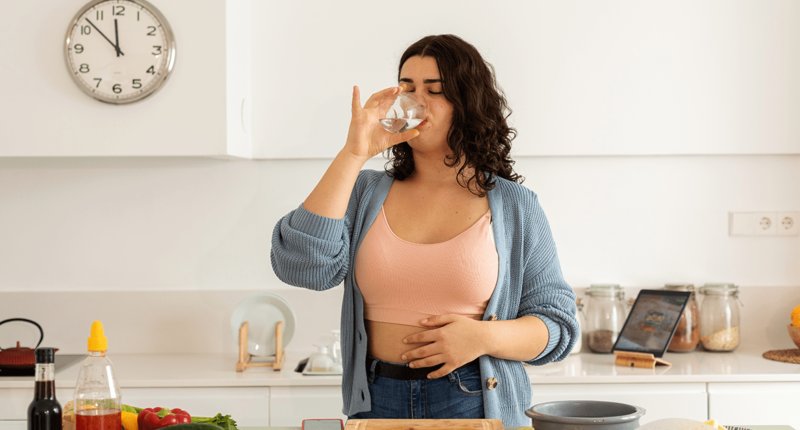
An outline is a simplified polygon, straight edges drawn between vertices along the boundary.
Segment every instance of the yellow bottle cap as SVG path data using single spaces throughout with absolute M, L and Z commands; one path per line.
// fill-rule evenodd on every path
M 99 321 L 94 321 L 91 327 L 91 334 L 88 340 L 88 351 L 107 351 L 107 338 L 104 334 L 103 324 Z

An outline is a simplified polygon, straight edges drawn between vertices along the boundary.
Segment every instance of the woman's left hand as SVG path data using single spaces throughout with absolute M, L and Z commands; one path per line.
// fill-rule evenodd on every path
M 461 315 L 448 314 L 434 316 L 420 322 L 424 327 L 440 327 L 433 329 L 413 334 L 402 340 L 409 345 L 419 343 L 426 343 L 427 345 L 407 351 L 403 356 L 403 360 L 412 360 L 408 363 L 413 368 L 431 367 L 444 362 L 442 367 L 428 375 L 428 379 L 435 379 L 446 375 L 463 365 L 472 361 L 483 354 L 484 327 L 483 322 L 468 318 Z

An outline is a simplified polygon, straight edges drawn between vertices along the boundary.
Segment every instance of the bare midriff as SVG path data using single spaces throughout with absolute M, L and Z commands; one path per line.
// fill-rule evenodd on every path
M 432 329 L 432 328 L 412 326 L 399 324 L 365 320 L 368 342 L 368 353 L 371 357 L 390 362 L 397 363 L 408 363 L 411 359 L 402 360 L 402 355 L 409 351 L 426 345 L 426 343 L 404 344 L 403 339 L 410 335 Z
M 401 181 L 394 181 L 383 205 L 388 223 L 393 234 L 404 241 L 421 244 L 433 244 L 451 240 L 468 229 L 489 211 L 488 197 L 477 196 L 454 181 L 449 189 L 436 193 L 427 188 L 420 192 L 420 188 L 414 185 L 415 177 Z M 369 320 L 364 319 L 367 334 L 369 356 L 382 360 L 395 363 L 409 363 L 411 359 L 402 359 L 402 354 L 430 343 L 403 344 L 403 339 L 413 334 L 434 329 L 425 327 Z

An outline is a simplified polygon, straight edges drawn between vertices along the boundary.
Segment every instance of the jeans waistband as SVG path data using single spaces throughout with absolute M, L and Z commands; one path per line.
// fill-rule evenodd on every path
M 391 363 L 368 356 L 366 358 L 366 367 L 368 371 L 374 367 L 374 371 L 377 376 L 401 380 L 422 380 L 427 379 L 427 375 L 432 372 L 441 368 L 444 364 L 440 364 L 433 366 L 421 368 L 412 368 L 405 364 L 399 364 Z M 456 370 L 464 368 L 469 366 L 478 365 L 478 359 L 461 366 Z

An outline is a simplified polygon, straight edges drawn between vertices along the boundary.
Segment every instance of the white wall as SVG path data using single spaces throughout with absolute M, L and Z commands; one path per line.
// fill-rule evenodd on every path
M 236 352 L 229 326 L 230 316 L 239 300 L 256 290 L 271 290 L 287 298 L 299 314 L 298 329 L 290 349 L 310 350 L 318 337 L 338 325 L 341 287 L 321 294 L 284 286 L 273 274 L 269 261 L 271 231 L 281 216 L 298 206 L 320 178 L 330 160 L 238 161 L 180 158 L 122 158 L 0 159 L 0 318 L 27 317 L 44 324 L 48 342 L 69 353 L 83 350 L 91 320 L 100 319 L 114 335 L 117 352 Z M 742 345 L 759 348 L 791 348 L 786 332 L 790 310 L 800 302 L 800 237 L 747 238 L 727 236 L 727 211 L 799 209 L 800 156 L 676 156 L 668 157 L 519 157 L 516 169 L 527 178 L 524 184 L 538 193 L 552 226 L 566 279 L 579 293 L 592 282 L 617 282 L 626 287 L 631 298 L 639 287 L 658 287 L 668 282 L 733 282 L 743 287 Z M 370 168 L 382 169 L 383 159 L 377 156 L 366 165 Z M 341 145 L 342 138 L 333 138 L 329 145 Z M 182 340 L 170 341 L 176 332 Z
M 58 347 L 61 353 L 82 353 L 86 351 L 86 342 L 92 322 L 98 320 L 103 322 L 111 353 L 224 353 L 236 356 L 238 333 L 231 329 L 231 316 L 239 301 L 256 292 L 252 290 L 194 290 L 143 292 L 129 291 L 35 292 L 0 293 L 0 317 L 25 317 L 41 324 L 45 334 L 42 346 Z M 748 287 L 742 289 L 740 298 L 743 304 L 740 324 L 741 350 L 762 353 L 767 350 L 794 348 L 786 329 L 791 309 L 800 301 L 800 287 Z M 315 351 L 314 344 L 340 325 L 340 310 L 343 288 L 339 287 L 323 292 L 287 287 L 268 290 L 288 300 L 295 312 L 297 321 L 294 334 L 286 350 L 308 352 Z M 34 326 L 20 322 L 4 325 L 0 333 L 0 346 L 11 345 L 20 340 L 24 346 L 33 346 L 40 335 Z M 638 288 L 625 288 L 627 297 L 636 297 Z M 578 295 L 583 296 L 583 288 L 576 288 Z
M 90 158 L 70 159 L 4 159 L 0 161 L 0 291 L 149 290 L 199 290 L 276 288 L 281 285 L 269 266 L 270 236 L 279 218 L 300 204 L 324 172 L 330 160 L 232 161 L 205 159 Z M 617 282 L 627 286 L 657 286 L 667 282 L 732 282 L 744 286 L 800 286 L 800 237 L 728 237 L 728 211 L 800 210 L 800 156 L 667 156 L 663 157 L 525 157 L 517 160 L 516 169 L 527 178 L 524 184 L 538 193 L 552 226 L 566 279 L 577 288 L 597 282 Z M 366 167 L 381 169 L 384 159 L 376 156 Z M 331 138 L 330 146 L 342 146 L 343 136 Z

